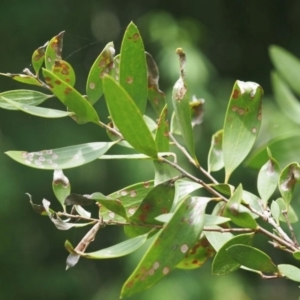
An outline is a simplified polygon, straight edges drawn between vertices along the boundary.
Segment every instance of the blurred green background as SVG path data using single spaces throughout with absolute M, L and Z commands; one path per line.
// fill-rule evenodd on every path
M 272 98 L 269 77 L 272 66 L 268 56 L 268 45 L 277 43 L 300 57 L 300 2 L 296 0 L 225 0 L 179 1 L 155 0 L 151 1 L 51 0 L 46 1 L 30 0 L 0 0 L 0 72 L 17 73 L 30 66 L 32 52 L 60 31 L 65 30 L 63 57 L 74 66 L 77 76 L 77 89 L 84 93 L 86 76 L 93 61 L 107 43 L 113 39 L 118 52 L 123 33 L 131 19 L 137 24 L 143 37 L 146 48 L 156 60 L 161 72 L 160 86 L 169 97 L 171 89 L 178 76 L 178 62 L 174 49 L 182 46 L 188 56 L 187 79 L 191 93 L 206 100 L 204 123 L 196 129 L 197 151 L 204 164 L 209 147 L 211 135 L 222 126 L 228 99 L 235 80 L 256 81 L 265 89 L 265 103 L 266 119 L 273 122 L 269 131 L 265 130 L 262 139 L 268 138 L 286 122 L 271 118 L 278 110 Z M 44 197 L 53 203 L 53 207 L 57 209 L 51 186 L 52 172 L 35 170 L 16 163 L 3 154 L 9 150 L 22 150 L 33 151 L 107 139 L 105 132 L 92 125 L 77 126 L 71 119 L 48 120 L 32 117 L 21 112 L 0 110 L 0 203 L 0 299 L 36 299 L 79 300 L 118 299 L 122 284 L 134 268 L 142 254 L 142 250 L 128 257 L 107 261 L 81 260 L 75 268 L 65 271 L 65 260 L 68 254 L 62 247 L 66 238 L 76 245 L 86 230 L 58 231 L 48 219 L 37 215 L 31 209 L 26 192 L 31 194 L 35 203 L 40 203 Z M 285 280 L 263 281 L 258 276 L 241 271 L 225 277 L 214 277 L 210 275 L 210 261 L 201 268 L 190 272 L 177 270 L 153 288 L 132 298 L 136 300 L 165 299 L 181 300 L 208 299 L 216 300 L 231 299 L 294 299 L 299 296 L 298 285 Z M 71 182 L 73 192 L 84 194 L 98 191 L 107 194 L 128 185 L 149 179 L 153 176 L 151 163 L 141 162 L 137 166 L 129 162 L 96 161 L 85 166 L 65 171 Z M 119 228 L 108 228 L 99 233 L 90 250 L 111 245 L 124 236 Z M 241 168 L 233 178 L 233 183 L 242 182 L 245 188 L 256 193 L 256 171 Z M 292 259 L 268 246 L 265 239 L 260 239 L 277 263 L 294 263 Z M 0 92 L 13 89 L 26 87 L 5 77 L 0 77 Z M 107 114 L 103 100 L 95 105 L 105 121 Z M 47 107 L 63 107 L 58 103 L 49 101 Z M 217 174 L 216 178 L 222 178 L 222 174 Z

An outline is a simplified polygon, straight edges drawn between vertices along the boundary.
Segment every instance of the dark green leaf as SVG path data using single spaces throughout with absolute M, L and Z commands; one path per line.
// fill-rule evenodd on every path
M 102 79 L 104 75 L 110 72 L 112 68 L 117 68 L 117 66 L 114 66 L 114 57 L 115 51 L 113 42 L 109 42 L 102 51 L 97 58 L 93 64 L 89 72 L 86 85 L 86 89 L 87 97 L 88 101 L 92 104 L 96 103 L 103 94 L 103 90 Z
M 146 124 L 138 108 L 126 91 L 112 78 L 109 76 L 105 76 L 103 79 L 103 84 L 106 101 L 113 121 L 124 137 L 136 150 L 147 155 L 151 157 L 157 157 L 157 151 L 155 143 L 151 133 Z
M 245 266 L 245 267 L 260 271 L 266 273 L 274 273 L 278 272 L 276 265 L 274 264 L 269 256 L 260 250 L 256 248 L 246 245 L 233 245 L 227 249 L 227 251 L 230 257 L 241 265 Z
M 120 84 L 127 92 L 133 100 L 141 113 L 144 114 L 146 106 L 147 100 L 147 71 L 145 53 L 143 42 L 140 34 L 136 26 L 131 22 L 128 26 L 125 32 L 122 43 L 121 47 L 120 60 Z
M 261 107 L 263 91 L 259 85 L 253 82 L 248 82 L 236 81 L 228 105 L 224 123 L 223 144 L 222 143 L 224 161 L 226 176 L 225 182 L 227 182 L 232 172 L 236 169 L 249 153 L 255 141 L 259 131 L 261 123 Z
M 32 167 L 40 169 L 56 170 L 57 169 L 66 169 L 75 167 L 83 165 L 95 160 L 100 156 L 107 152 L 115 143 L 111 142 L 94 142 L 96 143 L 91 143 L 76 145 L 68 147 L 54 149 L 48 150 L 44 150 L 35 152 L 17 151 L 9 151 L 5 153 L 16 161 L 22 164 Z
M 196 198 L 188 198 L 181 202 L 169 223 L 167 223 L 153 242 L 135 270 L 127 280 L 123 286 L 121 293 L 121 297 L 128 297 L 149 288 L 164 277 L 183 259 L 185 255 L 195 244 L 199 237 L 204 225 L 204 214 L 206 203 L 202 203 Z
M 67 206 L 76 205 L 84 206 L 94 204 L 95 202 L 95 200 L 90 199 L 90 196 L 88 195 L 81 195 L 73 193 L 72 194 L 68 194 L 64 199 L 63 204 Z
M 76 90 L 70 85 L 63 81 L 49 70 L 43 69 L 43 74 L 46 82 L 55 96 L 67 107 L 69 111 L 73 112 L 75 115 L 74 117 L 77 123 L 82 124 L 89 122 L 93 122 L 97 124 L 99 123 L 99 118 L 97 113 L 90 103 Z
M 240 267 L 240 264 L 234 260 L 229 255 L 227 251 L 228 248 L 234 245 L 241 244 L 251 245 L 254 235 L 254 233 L 250 233 L 248 234 L 244 234 L 238 235 L 234 237 L 225 243 L 219 250 L 214 258 L 212 266 L 212 271 L 213 275 L 223 275 L 227 274 L 236 270 Z

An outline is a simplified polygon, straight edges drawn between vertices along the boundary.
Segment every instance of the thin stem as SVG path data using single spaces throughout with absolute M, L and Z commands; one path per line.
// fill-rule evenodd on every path
M 287 212 L 285 209 L 283 212 L 282 210 L 282 213 L 285 218 L 285 219 L 290 231 L 292 239 L 293 239 L 294 243 L 298 248 L 299 244 L 298 242 L 293 228 L 288 217 Z
M 119 131 L 112 127 L 111 127 L 108 125 L 100 121 L 99 121 L 98 125 L 105 128 L 113 134 L 115 135 L 122 140 L 124 139 L 122 135 Z
M 223 233 L 230 232 L 243 233 L 247 233 L 256 232 L 256 230 L 255 229 L 247 228 L 218 228 L 204 227 L 203 231 L 214 232 L 218 232 Z

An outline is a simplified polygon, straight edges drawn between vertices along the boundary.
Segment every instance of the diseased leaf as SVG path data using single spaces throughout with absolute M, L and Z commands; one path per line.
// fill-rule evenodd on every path
M 47 45 L 45 55 L 45 65 L 47 70 L 52 70 L 56 60 L 61 60 L 62 56 L 62 52 L 63 42 L 64 31 L 62 31 L 56 36 L 51 39 Z
M 280 272 L 280 273 L 289 279 L 298 282 L 300 282 L 300 269 L 292 265 L 284 264 L 280 264 L 279 266 L 278 264 L 278 268 Z
M 208 173 L 212 172 L 217 171 L 223 168 L 224 166 L 223 154 L 222 147 L 223 134 L 223 130 L 218 130 L 212 137 L 211 144 L 208 156 Z
M 99 122 L 99 118 L 97 113 L 90 103 L 76 90 L 70 85 L 63 81 L 49 70 L 43 69 L 43 74 L 46 82 L 55 96 L 67 107 L 69 111 L 73 112 L 76 115 L 72 117 L 78 122 L 76 123 L 83 124 L 88 122 L 92 122 L 98 124 Z
M 194 138 L 193 134 L 192 125 L 191 113 L 189 103 L 190 99 L 187 86 L 185 82 L 184 73 L 184 67 L 186 62 L 186 58 L 185 53 L 179 48 L 175 51 L 179 55 L 180 61 L 180 77 L 175 84 L 173 88 L 172 96 L 172 100 L 175 113 L 175 117 L 177 121 L 183 138 L 185 142 L 187 148 L 189 152 L 197 165 L 198 163 L 195 152 Z
M 148 97 L 149 101 L 151 104 L 157 115 L 160 116 L 162 111 L 165 106 L 166 100 L 165 94 L 159 89 L 159 71 L 155 61 L 151 55 L 150 53 L 146 52 L 147 73 L 148 77 Z
M 136 105 L 141 114 L 144 114 L 146 106 L 147 100 L 147 72 L 145 52 L 143 42 L 139 32 L 135 24 L 131 22 L 128 26 L 126 30 L 122 41 L 120 57 L 120 85 L 125 89 L 132 99 Z
M 287 209 L 292 199 L 294 193 L 294 189 L 296 184 L 300 179 L 300 165 L 297 163 L 291 163 L 283 169 L 280 175 L 278 186 L 280 193 L 286 204 Z
M 188 198 L 181 202 L 169 223 L 167 223 L 157 236 L 137 267 L 124 284 L 121 293 L 121 297 L 128 297 L 149 288 L 164 277 L 182 260 L 185 255 L 195 244 L 199 237 L 204 225 L 204 211 L 207 203 L 202 203 L 196 198 Z
M 120 54 L 116 55 L 113 59 L 113 63 L 111 71 L 110 69 L 110 74 L 115 80 L 115 81 L 119 82 L 120 76 Z
M 201 124 L 203 120 L 204 110 L 204 106 L 205 100 L 203 99 L 198 99 L 194 96 L 193 95 L 192 100 L 189 104 L 191 112 L 192 126 L 193 128 L 195 125 L 199 125 Z
M 253 82 L 247 82 L 237 81 L 234 85 L 227 109 L 224 125 L 223 139 L 222 146 L 226 177 L 225 182 L 228 182 L 230 176 L 235 169 L 236 169 L 249 153 L 255 141 L 259 131 L 261 123 L 261 109 L 263 90 L 259 85 Z
M 39 151 L 35 152 L 17 151 L 9 151 L 5 153 L 16 161 L 20 163 L 34 168 L 52 170 L 61 169 L 65 169 L 77 167 L 88 163 L 96 159 L 100 156 L 107 152 L 115 143 L 113 142 L 97 142 L 91 143 L 77 145 L 61 148 L 46 150 Z
M 6 99 L 11 100 L 18 103 L 26 105 L 38 105 L 42 103 L 48 99 L 53 97 L 53 95 L 51 95 L 45 94 L 37 91 L 31 90 L 19 89 L 17 90 L 13 90 L 0 93 L 0 107 L 5 109 L 12 110 L 18 110 L 18 108 L 14 105 L 10 104 Z
M 247 245 L 233 245 L 227 249 L 227 252 L 231 258 L 240 264 L 246 267 L 251 269 L 260 271 L 264 273 L 274 273 L 278 272 L 278 270 L 276 266 L 272 261 L 270 257 L 265 253 L 258 249 Z
M 90 200 L 90 195 L 81 195 L 73 193 L 72 194 L 68 194 L 64 199 L 63 204 L 67 206 L 76 205 L 85 206 L 93 204 L 95 204 L 95 200 L 91 199 Z M 103 197 L 105 197 L 104 195 Z
M 269 158 L 266 164 L 263 165 L 259 172 L 257 182 L 257 186 L 259 194 L 265 206 L 267 205 L 267 202 L 277 187 L 277 186 L 280 170 L 279 166 L 277 162 L 272 156 L 272 155 L 271 151 L 267 148 Z
M 111 117 L 113 121 L 124 137 L 136 150 L 151 157 L 157 157 L 157 148 L 151 133 L 146 124 L 138 108 L 126 91 L 111 77 L 107 75 L 103 79 L 103 84 L 105 96 L 108 107 Z
M 254 233 L 250 233 L 248 234 L 244 234 L 238 235 L 234 237 L 225 243 L 219 250 L 214 258 L 212 266 L 212 274 L 215 275 L 223 275 L 227 274 L 236 270 L 240 267 L 241 264 L 240 264 L 234 260 L 229 255 L 227 251 L 227 249 L 234 245 L 240 244 L 251 245 L 254 235 Z
M 52 188 L 55 195 L 57 199 L 62 206 L 65 211 L 65 209 L 64 202 L 66 197 L 70 194 L 71 190 L 71 188 L 69 180 L 64 174 L 62 170 L 58 169 L 54 170 L 52 185 Z
M 117 66 L 114 66 L 114 57 L 115 51 L 113 42 L 109 42 L 104 48 L 97 58 L 94 62 L 89 72 L 86 85 L 86 91 L 88 100 L 92 105 L 97 102 L 102 95 L 103 91 L 102 79 L 104 75 L 110 73 L 113 67 L 116 71 Z
M 4 76 L 9 77 L 16 81 L 27 84 L 34 85 L 38 86 L 43 87 L 43 83 L 38 79 L 35 77 L 30 75 L 22 74 L 18 74 L 4 73 L 0 73 L 0 75 Z
M 34 69 L 37 76 L 38 76 L 39 71 L 43 64 L 45 59 L 45 54 L 46 48 L 48 44 L 48 42 L 47 41 L 44 45 L 38 48 L 33 52 L 32 59 L 32 66 Z
M 52 72 L 60 79 L 68 84 L 73 87 L 75 84 L 76 78 L 75 73 L 71 65 L 67 62 L 63 60 L 55 60 L 54 64 L 52 68 Z

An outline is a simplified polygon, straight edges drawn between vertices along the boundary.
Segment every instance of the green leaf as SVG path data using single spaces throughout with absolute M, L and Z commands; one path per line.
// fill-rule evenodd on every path
M 48 44 L 48 42 L 42 46 L 38 48 L 33 52 L 32 59 L 32 66 L 34 69 L 37 76 L 38 76 L 39 71 L 43 64 L 45 59 L 45 54 L 46 48 Z
M 149 101 L 151 104 L 157 115 L 160 116 L 162 111 L 165 106 L 166 100 L 165 94 L 159 89 L 159 71 L 155 61 L 151 55 L 147 51 L 146 54 L 147 71 L 148 77 L 148 97 Z
M 261 147 L 257 150 L 253 152 L 253 153 L 246 162 L 249 167 L 256 168 L 260 168 L 268 159 L 268 155 L 266 150 L 267 146 L 271 151 L 273 155 L 274 159 L 276 159 L 281 166 L 285 166 L 292 161 L 297 161 L 299 158 L 299 153 L 298 149 L 300 148 L 300 135 L 294 133 L 282 135 L 273 139 L 268 142 L 268 144 Z
M 241 227 L 246 228 L 256 229 L 257 227 L 257 223 L 252 217 L 249 210 L 243 206 L 241 204 L 243 194 L 243 190 L 241 184 L 240 184 L 235 191 L 227 203 L 225 208 L 225 212 L 224 216 L 230 218 L 232 222 L 236 224 Z
M 138 108 L 126 91 L 111 77 L 107 75 L 103 79 L 103 84 L 106 101 L 108 106 L 111 117 L 113 121 L 120 131 L 126 140 L 138 151 L 151 157 L 157 157 L 157 152 L 156 145 L 153 138 L 151 133 L 146 124 Z
M 208 173 L 220 170 L 224 167 L 223 153 L 222 149 L 223 131 L 224 130 L 218 130 L 212 137 L 211 144 L 208 156 Z
M 279 207 L 280 214 L 279 216 L 279 220 L 286 223 L 287 221 L 283 214 L 283 212 L 285 212 L 290 223 L 294 223 L 298 222 L 298 218 L 294 210 L 290 204 L 287 208 L 285 201 L 281 198 L 278 198 L 276 201 L 276 202 Z
M 97 142 L 91 143 L 77 145 L 61 148 L 46 150 L 39 151 L 35 152 L 17 151 L 9 151 L 5 153 L 16 161 L 22 164 L 35 168 L 48 170 L 65 169 L 77 167 L 88 163 L 96 159 L 100 156 L 107 152 L 115 143 L 113 142 Z
M 166 224 L 147 251 L 137 267 L 124 284 L 121 293 L 121 297 L 128 297 L 149 288 L 164 277 L 182 260 L 185 255 L 195 244 L 199 237 L 204 225 L 204 211 L 207 203 L 202 203 L 196 198 L 187 198 L 186 200 L 182 201 L 169 223 Z
M 201 267 L 207 260 L 215 254 L 215 252 L 211 245 L 210 245 L 205 237 L 204 237 L 199 240 L 196 243 L 187 253 L 182 261 L 178 264 L 177 264 L 176 268 L 185 269 L 193 269 Z
M 42 103 L 46 100 L 53 97 L 53 95 L 51 95 L 45 94 L 37 91 L 31 90 L 19 89 L 17 90 L 13 90 L 0 93 L 0 107 L 5 109 L 12 110 L 18 110 L 18 108 L 11 104 L 10 104 L 6 101 L 8 99 L 21 104 L 28 105 L 38 105 Z M 4 100 L 5 97 L 6 100 Z
M 58 170 L 54 170 L 52 185 L 52 188 L 55 195 L 57 199 L 62 206 L 65 211 L 65 209 L 64 202 L 66 197 L 70 194 L 71 190 L 71 188 L 69 180 L 64 174 L 62 170 L 56 169 Z
M 270 209 L 271 209 L 271 213 L 273 217 L 277 224 L 279 224 L 279 219 L 281 214 L 281 210 L 279 205 L 276 201 L 272 201 Z M 282 198 L 283 204 L 284 202 Z M 285 204 L 284 205 L 285 207 Z
M 265 253 L 258 249 L 247 245 L 233 245 L 227 249 L 227 252 L 232 259 L 239 263 L 239 264 L 251 269 L 260 271 L 264 273 L 274 273 L 278 272 L 278 270 L 276 266 L 272 261 L 270 257 Z
M 30 75 L 22 74 L 18 74 L 4 73 L 0 73 L 0 75 L 12 78 L 14 80 L 22 83 L 34 85 L 38 86 L 43 87 L 42 81 L 41 83 L 37 78 Z
M 186 197 L 186 196 L 199 189 L 203 187 L 200 184 L 187 180 L 180 179 L 175 182 L 175 189 L 174 206 Z
M 120 54 L 116 55 L 113 59 L 113 63 L 112 68 L 110 71 L 110 75 L 118 82 L 119 82 L 120 70 Z
M 227 249 L 234 245 L 241 244 L 251 245 L 254 235 L 254 233 L 250 233 L 248 234 L 244 234 L 238 235 L 234 237 L 225 243 L 219 250 L 214 258 L 212 266 L 212 271 L 213 275 L 223 275 L 227 274 L 236 270 L 240 267 L 241 264 L 240 264 L 234 260 L 229 255 L 227 251 Z
M 223 144 L 222 146 L 226 177 L 225 182 L 228 182 L 230 176 L 235 169 L 236 169 L 249 153 L 255 141 L 259 131 L 261 123 L 261 107 L 263 91 L 259 85 L 253 82 L 247 82 L 237 81 L 234 85 L 231 97 L 228 105 L 224 123 Z
M 45 65 L 47 70 L 52 70 L 56 60 L 61 60 L 62 56 L 63 38 L 64 32 L 65 31 L 61 32 L 56 36 L 51 39 L 47 45 L 45 55 Z
M 171 179 L 170 181 L 165 182 L 158 185 L 153 188 L 142 201 L 140 205 L 133 215 L 130 218 L 130 222 L 134 226 L 125 226 L 124 229 L 127 236 L 132 237 L 146 233 L 150 231 L 153 227 L 147 227 L 142 225 L 163 225 L 158 221 L 155 218 L 160 215 L 169 213 L 171 209 L 173 203 L 175 192 L 175 188 L 174 183 Z
M 278 105 L 284 114 L 294 122 L 297 124 L 300 124 L 299 113 L 300 115 L 300 104 L 298 100 L 291 91 L 287 84 L 284 82 L 276 72 L 272 72 L 271 77 L 272 81 L 272 85 L 275 96 L 276 101 Z
M 67 83 L 71 86 L 73 87 L 75 85 L 76 77 L 75 73 L 71 65 L 67 62 L 63 60 L 55 60 L 52 70 L 53 74 L 55 74 L 58 78 Z
M 143 42 L 140 34 L 136 26 L 131 22 L 128 26 L 125 32 L 122 43 L 121 47 L 120 60 L 120 84 L 127 92 L 133 100 L 141 113 L 143 114 L 145 111 L 147 100 L 147 71 L 145 53 Z
M 99 123 L 99 118 L 97 113 L 90 103 L 76 90 L 70 85 L 62 80 L 54 74 L 48 70 L 43 69 L 43 74 L 46 82 L 55 96 L 67 107 L 69 111 L 75 113 L 74 117 L 77 123 L 82 124 L 89 122 L 93 122 L 97 124 Z
M 73 113 L 69 112 L 47 108 L 34 106 L 13 101 L 3 96 L 0 99 L 6 101 L 7 104 L 16 108 L 28 114 L 40 117 L 47 118 L 58 118 L 70 116 Z
M 300 269 L 292 265 L 284 264 L 280 264 L 279 266 L 278 264 L 278 268 L 280 272 L 280 273 L 289 279 L 298 282 L 300 282 Z
M 267 202 L 274 192 L 277 187 L 278 179 L 279 179 L 280 169 L 278 163 L 272 156 L 272 155 L 271 151 L 267 148 L 269 158 L 267 162 L 262 167 L 259 172 L 257 182 L 257 186 L 259 194 L 265 206 L 267 205 Z
M 103 88 L 102 79 L 104 75 L 110 72 L 113 67 L 116 68 L 114 65 L 114 57 L 115 51 L 113 42 L 109 42 L 102 51 L 94 62 L 89 72 L 86 85 L 86 89 L 87 97 L 88 101 L 92 104 L 96 103 L 103 94 Z
M 278 186 L 280 193 L 286 204 L 286 207 L 288 207 L 292 199 L 294 193 L 294 189 L 296 184 L 300 179 L 300 165 L 297 163 L 291 163 L 283 169 L 280 175 Z
M 276 69 L 294 91 L 299 95 L 300 95 L 300 90 L 299 83 L 298 79 L 300 75 L 300 63 L 299 59 L 286 50 L 278 46 L 272 45 L 269 49 L 270 58 L 274 65 Z
M 222 228 L 218 226 L 211 226 L 205 229 L 207 229 L 211 228 L 212 229 L 219 229 L 220 231 L 221 232 L 216 231 L 205 231 L 204 233 L 209 242 L 213 247 L 216 250 L 214 251 L 219 251 L 225 243 L 232 239 L 234 236 L 232 233 L 228 232 L 222 232 L 221 233 Z
M 205 215 L 205 226 L 211 226 L 223 224 L 228 222 L 229 220 L 230 222 L 230 218 L 222 217 L 223 216 L 209 215 Z
M 300 260 L 300 251 L 297 251 L 293 252 L 293 257 L 298 260 Z
M 194 138 L 193 134 L 192 125 L 191 113 L 189 103 L 190 99 L 187 86 L 185 82 L 184 75 L 184 67 L 186 60 L 185 54 L 181 49 L 177 49 L 176 52 L 179 56 L 180 60 L 180 69 L 181 73 L 180 77 L 175 84 L 173 88 L 172 96 L 172 100 L 175 113 L 175 118 L 178 122 L 181 133 L 184 140 L 187 148 L 194 160 L 197 165 L 198 163 L 195 152 Z
M 124 207 L 128 216 L 132 216 L 135 212 L 139 206 L 141 202 L 146 196 L 154 187 L 154 181 L 150 181 L 146 182 L 142 182 L 124 188 L 107 196 L 113 199 L 119 199 Z M 99 218 L 103 218 L 103 222 L 107 222 L 111 221 L 116 222 L 122 222 L 126 221 L 125 219 L 108 210 L 108 209 L 103 206 L 100 206 L 99 213 Z

